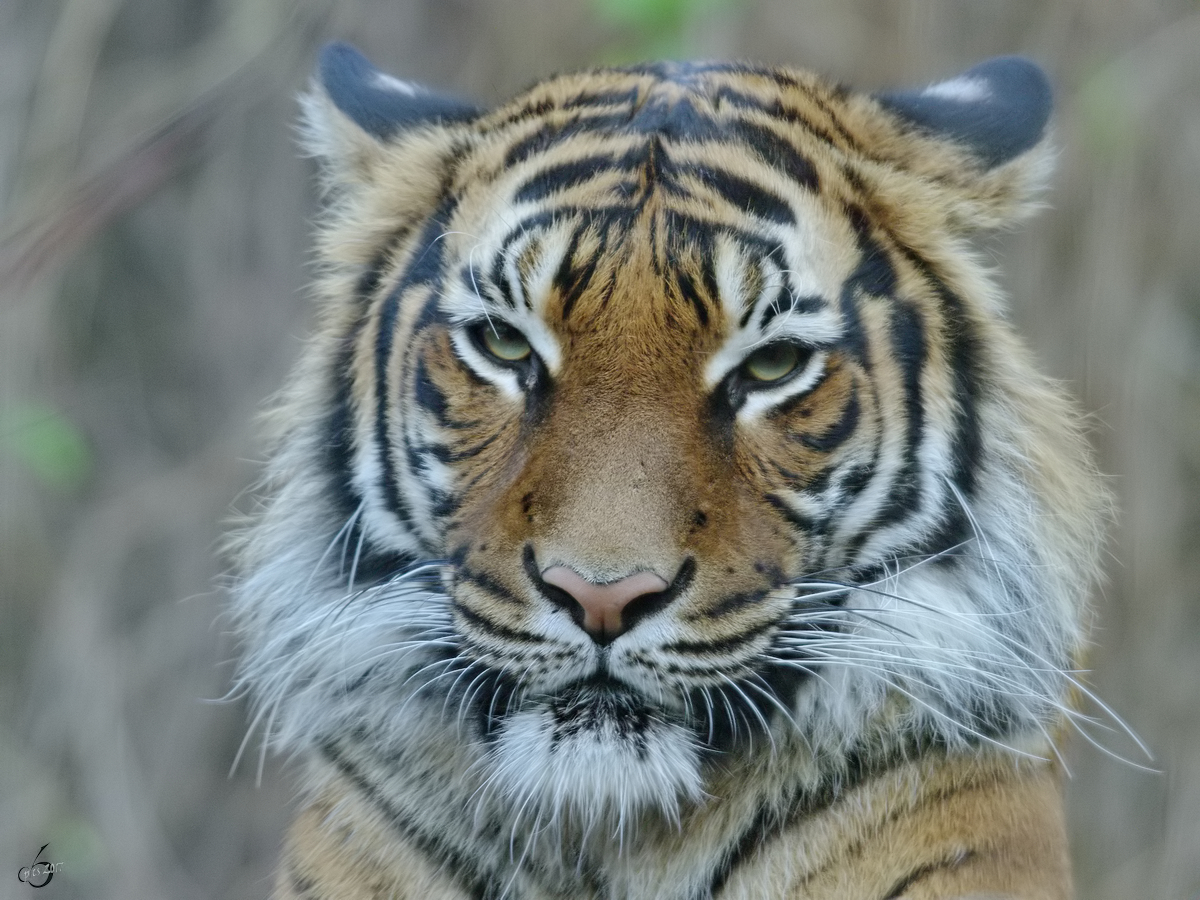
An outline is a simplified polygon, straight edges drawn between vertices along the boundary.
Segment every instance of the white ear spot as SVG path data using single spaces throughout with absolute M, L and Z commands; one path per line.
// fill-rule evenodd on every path
M 988 100 L 991 96 L 990 86 L 986 80 L 978 78 L 960 77 L 931 85 L 920 92 L 921 97 L 933 97 L 967 103 L 974 103 Z
M 375 87 L 412 97 L 421 93 L 417 86 L 386 73 L 377 71 L 373 74 L 372 82 Z

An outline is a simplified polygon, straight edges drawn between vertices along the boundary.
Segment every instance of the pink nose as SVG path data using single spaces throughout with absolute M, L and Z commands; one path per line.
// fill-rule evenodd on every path
M 640 596 L 665 590 L 669 583 L 653 572 L 641 571 L 613 582 L 598 584 L 586 580 L 571 568 L 564 566 L 554 566 L 541 573 L 545 582 L 563 590 L 577 602 L 584 612 L 583 628 L 595 637 L 611 640 L 622 632 L 622 612 L 629 603 Z

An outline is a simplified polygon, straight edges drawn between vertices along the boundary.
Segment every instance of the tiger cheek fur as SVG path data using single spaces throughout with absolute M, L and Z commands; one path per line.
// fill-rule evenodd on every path
M 318 239 L 322 317 L 315 340 L 281 403 L 262 510 L 238 537 L 237 623 L 246 648 L 241 675 L 272 746 L 305 759 L 308 789 L 279 873 L 278 898 L 350 897 L 633 900 L 949 898 L 979 893 L 1062 900 L 1070 894 L 1056 760 L 1083 638 L 1085 592 L 1095 577 L 1105 505 L 1072 409 L 1034 368 L 1000 313 L 1000 299 L 967 239 L 1021 216 L 1046 166 L 1047 82 L 1030 62 L 1000 58 L 924 90 L 862 95 L 799 71 L 719 64 L 661 64 L 552 78 L 493 112 L 378 73 L 352 47 L 326 49 L 318 85 L 305 99 L 308 149 L 320 160 L 327 205 Z

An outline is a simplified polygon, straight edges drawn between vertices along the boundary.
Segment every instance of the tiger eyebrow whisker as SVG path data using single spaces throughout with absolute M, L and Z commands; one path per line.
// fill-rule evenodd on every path
M 496 328 L 490 317 L 488 310 L 488 303 L 484 300 L 475 277 L 474 254 L 482 245 L 482 241 L 472 246 L 468 254 L 468 271 L 470 275 L 472 287 L 475 297 L 479 302 L 480 308 L 489 329 L 496 333 Z

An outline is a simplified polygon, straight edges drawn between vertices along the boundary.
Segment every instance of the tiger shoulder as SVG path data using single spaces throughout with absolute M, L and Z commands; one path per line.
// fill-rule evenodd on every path
M 663 63 L 553 77 L 493 110 L 385 75 L 348 45 L 329 46 L 305 106 L 305 149 L 319 160 L 324 206 L 317 234 L 319 326 L 271 418 L 276 431 L 258 512 L 236 537 L 239 573 L 233 604 L 244 657 L 238 674 L 269 747 L 302 760 L 304 791 L 277 873 L 276 900 L 501 900 L 922 900 L 974 896 L 1064 900 L 1072 895 L 1058 756 L 1072 720 L 1089 590 L 1096 580 L 1107 504 L 1073 407 L 1038 369 L 1005 318 L 1004 300 L 970 238 L 1024 217 L 1048 172 L 1050 92 L 1044 73 L 1020 57 L 997 58 L 925 89 L 864 94 L 799 70 L 716 63 Z

